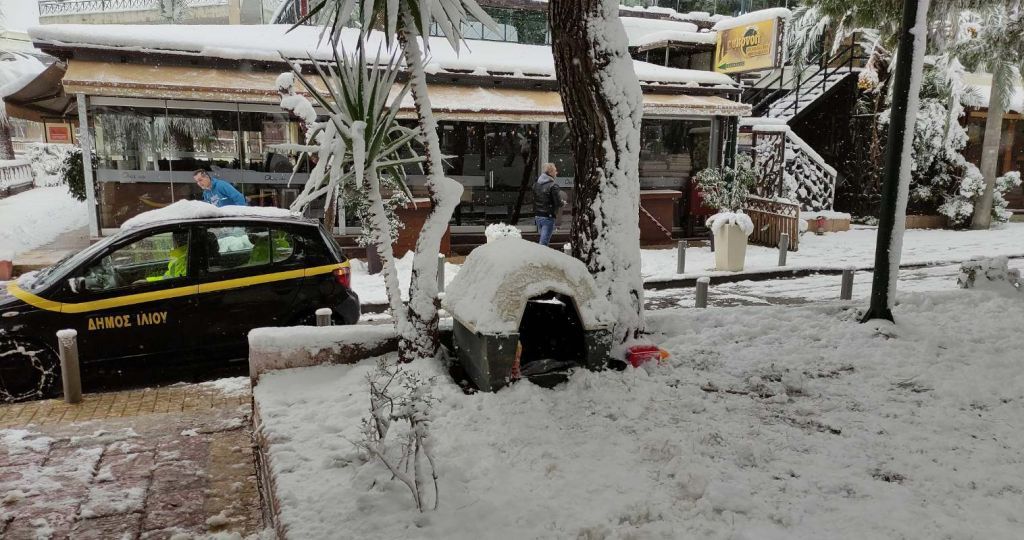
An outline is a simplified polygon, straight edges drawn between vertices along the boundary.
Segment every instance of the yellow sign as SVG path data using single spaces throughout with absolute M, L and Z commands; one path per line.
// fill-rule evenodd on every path
M 779 65 L 781 58 L 780 33 L 781 19 L 769 19 L 718 31 L 714 67 L 715 71 L 723 73 L 739 73 L 748 71 L 773 68 Z

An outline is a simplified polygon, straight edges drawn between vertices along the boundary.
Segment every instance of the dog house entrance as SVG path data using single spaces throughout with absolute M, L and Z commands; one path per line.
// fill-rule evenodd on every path
M 571 297 L 554 292 L 549 292 L 527 300 L 519 328 L 519 352 L 520 376 L 529 378 L 541 384 L 548 382 L 556 384 L 565 378 L 556 374 L 572 367 L 585 365 L 587 354 L 584 330 L 576 307 Z

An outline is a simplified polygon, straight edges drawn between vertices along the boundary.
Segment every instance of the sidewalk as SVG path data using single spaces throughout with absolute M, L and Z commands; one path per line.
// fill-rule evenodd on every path
M 189 539 L 220 532 L 252 535 L 262 529 L 249 426 L 251 408 L 247 377 L 200 384 L 86 395 L 82 404 L 72 406 L 56 400 L 0 406 L 0 448 L 0 537 L 7 539 L 63 538 L 88 539 Z

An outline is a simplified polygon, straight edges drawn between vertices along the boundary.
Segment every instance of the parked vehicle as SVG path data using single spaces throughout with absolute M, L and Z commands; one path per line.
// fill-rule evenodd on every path
M 164 372 L 191 365 L 222 365 L 247 358 L 247 333 L 255 327 L 314 324 L 316 308 L 331 307 L 335 323 L 354 324 L 360 317 L 359 299 L 350 286 L 350 265 L 337 244 L 317 222 L 296 218 L 247 216 L 157 221 L 122 231 L 43 270 L 8 283 L 5 291 L 0 290 L 0 401 L 12 402 L 55 395 L 60 377 L 56 332 L 64 328 L 77 330 L 83 383 L 88 388 L 108 365 L 132 372 Z

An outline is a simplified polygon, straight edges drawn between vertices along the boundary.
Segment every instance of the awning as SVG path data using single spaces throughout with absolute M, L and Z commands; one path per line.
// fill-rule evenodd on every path
M 63 81 L 65 95 L 72 95 L 80 92 L 90 96 L 96 96 L 275 104 L 280 102 L 276 87 L 277 73 L 185 66 L 161 66 L 72 60 Z M 431 84 L 430 97 L 435 115 L 442 120 L 485 121 L 565 121 L 559 94 L 554 91 L 491 87 Z M 749 116 L 750 107 L 718 96 L 675 94 L 644 94 L 644 113 L 662 116 Z M 408 118 L 414 117 L 414 103 L 408 94 L 403 102 L 401 116 Z
M 44 117 L 59 117 L 64 115 L 67 110 L 71 100 L 61 87 L 61 81 L 65 74 L 66 66 L 59 62 L 54 62 L 45 68 L 39 75 L 18 91 L 6 97 L 3 101 L 10 116 L 32 121 L 42 122 Z

